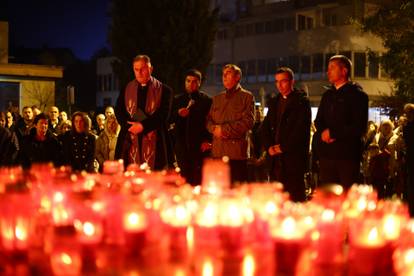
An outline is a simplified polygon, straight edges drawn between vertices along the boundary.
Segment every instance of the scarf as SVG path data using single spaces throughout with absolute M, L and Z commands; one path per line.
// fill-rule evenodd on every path
M 141 164 L 145 162 L 150 168 L 154 168 L 155 162 L 157 131 L 153 131 L 149 132 L 142 137 L 141 149 L 139 149 L 138 136 L 128 132 L 131 140 L 131 145 L 128 156 L 129 160 L 129 163 Z M 148 88 L 145 106 L 145 113 L 151 115 L 159 108 L 161 102 L 162 90 L 162 83 L 154 78 L 152 76 L 148 84 Z M 133 81 L 128 84 L 125 94 L 125 105 L 127 111 L 132 118 L 136 117 L 139 98 L 138 91 L 138 81 Z

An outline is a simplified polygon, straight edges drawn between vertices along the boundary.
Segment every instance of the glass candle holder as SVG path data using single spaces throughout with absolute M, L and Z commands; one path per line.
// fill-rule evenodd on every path
M 75 229 L 71 226 L 60 226 L 54 228 L 53 236 L 52 241 L 52 248 L 50 254 L 50 263 L 52 271 L 54 275 L 60 275 L 64 276 L 69 275 L 74 276 L 81 275 L 82 271 L 82 267 L 81 250 L 80 246 L 76 239 L 76 233 Z
M 1 195 L 0 200 L 0 228 L 2 249 L 13 254 L 27 254 L 30 246 L 30 240 L 33 236 L 33 214 L 34 209 L 32 200 L 29 189 L 24 182 L 22 182 L 7 186 L 5 194 Z
M 205 193 L 216 195 L 221 195 L 223 192 L 231 187 L 230 172 L 230 167 L 228 163 L 228 159 L 205 159 L 203 166 L 202 173 L 202 185 L 201 183 L 202 191 Z

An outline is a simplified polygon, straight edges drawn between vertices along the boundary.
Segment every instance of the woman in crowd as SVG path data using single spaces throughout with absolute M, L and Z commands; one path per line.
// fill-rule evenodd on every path
M 106 120 L 104 129 L 101 133 L 97 139 L 96 143 L 95 156 L 99 164 L 99 170 L 102 171 L 104 161 L 109 160 L 114 160 L 115 152 L 116 145 L 119 133 L 121 128 L 115 116 L 110 114 Z
M 71 165 L 73 171 L 79 171 L 96 172 L 97 170 L 95 163 L 94 153 L 95 151 L 95 144 L 96 140 L 94 135 L 90 133 L 91 125 L 91 121 L 87 114 L 83 112 L 75 112 L 72 116 L 72 127 L 71 131 L 64 133 L 61 137 L 64 159 L 64 164 Z

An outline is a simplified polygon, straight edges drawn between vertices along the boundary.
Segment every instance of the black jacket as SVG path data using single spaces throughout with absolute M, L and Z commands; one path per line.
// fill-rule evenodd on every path
M 34 163 L 46 163 L 53 162 L 54 166 L 58 166 L 62 164 L 62 149 L 57 137 L 48 130 L 46 134 L 46 140 L 42 141 L 36 140 L 36 129 L 32 128 L 29 135 L 23 137 L 23 141 L 20 152 L 19 156 L 20 162 L 24 168 L 28 168 Z
M 59 136 L 62 144 L 63 152 L 63 163 L 66 165 L 70 165 L 74 171 L 80 171 L 84 170 L 88 172 L 95 172 L 95 163 L 94 165 L 95 157 L 95 148 L 96 138 L 93 134 L 89 133 L 78 133 L 72 130 L 66 132 Z
M 283 160 L 290 160 L 294 159 L 296 163 L 290 165 L 305 168 L 309 152 L 311 116 L 311 110 L 309 100 L 305 93 L 295 89 L 288 95 L 285 110 L 282 115 L 279 132 L 280 146 L 282 152 L 281 156 Z M 269 109 L 260 129 L 263 145 L 266 151 L 268 151 L 269 147 L 276 144 L 277 122 L 278 121 L 277 114 L 277 106 L 278 102 L 282 96 L 279 94 L 270 100 L 268 105 Z
M 2 127 L 0 127 L 0 166 L 6 166 L 13 165 L 16 161 L 19 148 L 19 145 L 17 137 L 15 133 L 6 128 Z
M 195 92 L 191 94 L 186 93 L 177 96 L 174 101 L 172 116 L 172 122 L 175 123 L 174 134 L 176 155 L 177 153 L 177 159 L 182 160 L 191 160 L 193 158 L 202 158 L 203 155 L 200 149 L 202 143 L 206 141 L 211 143 L 211 136 L 206 127 L 206 119 L 211 106 L 212 100 L 209 96 L 202 92 Z M 187 107 L 189 102 L 192 99 L 195 103 L 189 108 L 191 113 L 186 117 L 182 117 L 178 115 L 178 110 Z
M 321 159 L 336 160 L 351 160 L 358 161 L 362 158 L 363 138 L 366 132 L 368 119 L 368 96 L 357 83 L 348 82 L 337 90 L 333 85 L 323 94 L 315 121 L 317 132 L 314 139 L 318 139 L 317 147 L 318 155 Z M 328 144 L 321 141 L 321 134 L 325 129 L 329 129 L 331 138 L 336 140 L 332 143 Z

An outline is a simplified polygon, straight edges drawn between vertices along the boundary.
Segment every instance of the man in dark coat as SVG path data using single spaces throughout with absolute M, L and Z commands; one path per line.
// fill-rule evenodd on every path
M 43 113 L 41 113 L 35 117 L 34 122 L 34 128 L 32 128 L 29 135 L 23 137 L 23 142 L 21 146 L 20 157 L 20 162 L 24 168 L 28 168 L 34 163 L 47 163 L 52 162 L 56 166 L 60 165 L 62 161 L 62 151 L 61 146 L 56 137 L 48 128 L 48 117 Z
M 332 86 L 323 94 L 315 121 L 317 132 L 315 137 L 319 142 L 317 147 L 320 165 L 320 179 L 322 184 L 334 183 L 338 183 L 347 189 L 354 183 L 362 181 L 360 175 L 360 163 L 362 158 L 363 140 L 366 132 L 368 119 L 368 96 L 359 85 L 350 81 L 350 76 L 352 65 L 351 61 L 346 57 L 341 55 L 337 55 L 330 58 L 328 66 L 328 78 Z
M 178 163 L 181 170 L 181 174 L 185 177 L 188 183 L 195 185 L 200 184 L 201 180 L 201 169 L 203 160 L 211 146 L 211 136 L 206 127 L 206 120 L 212 101 L 210 97 L 199 90 L 201 85 L 202 75 L 198 70 L 192 69 L 187 72 L 185 80 L 185 93 L 180 95 L 175 98 L 172 116 L 175 124 L 175 150 Z
M 0 126 L 0 166 L 6 166 L 13 165 L 16 160 L 19 149 L 19 145 L 17 137 L 15 133 L 6 128 L 2 126 Z
M 308 162 L 310 137 L 311 111 L 309 100 L 305 93 L 294 88 L 294 73 L 290 68 L 282 67 L 277 70 L 275 76 L 275 81 L 279 94 L 269 102 L 269 110 L 265 118 L 261 127 L 261 133 L 264 145 L 271 159 L 271 165 L 270 178 L 282 183 L 294 201 L 302 201 L 306 200 L 304 177 Z
M 115 110 L 116 116 L 121 126 L 121 130 L 117 142 L 115 157 L 117 159 L 122 158 L 126 165 L 133 163 L 140 165 L 144 163 L 154 170 L 161 170 L 172 166 L 174 158 L 172 149 L 172 145 L 168 133 L 168 120 L 171 112 L 173 96 L 172 90 L 155 78 L 151 76 L 153 69 L 149 56 L 144 55 L 137 55 L 133 61 L 133 67 L 135 79 L 128 83 L 126 89 L 119 95 Z
M 403 129 L 403 137 L 406 147 L 406 165 L 407 179 L 406 184 L 407 196 L 407 200 L 411 217 L 414 217 L 414 104 L 410 103 L 404 106 L 404 111 L 407 117 L 407 125 Z

